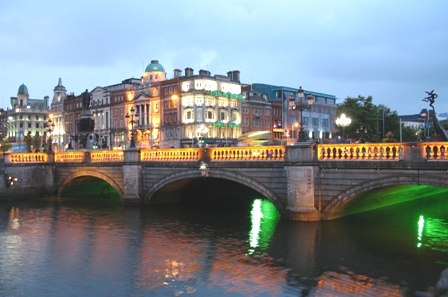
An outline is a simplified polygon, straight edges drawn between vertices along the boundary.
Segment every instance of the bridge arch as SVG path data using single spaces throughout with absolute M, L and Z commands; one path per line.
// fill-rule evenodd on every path
M 116 190 L 120 197 L 122 197 L 124 193 L 123 189 L 111 178 L 107 175 L 103 173 L 90 170 L 81 170 L 79 171 L 74 173 L 70 175 L 61 182 L 58 187 L 57 192 L 57 197 L 60 197 L 62 191 L 67 184 L 71 181 L 77 178 L 82 177 L 93 177 L 101 179 L 105 181 L 110 185 Z
M 400 185 L 422 185 L 435 186 L 444 188 L 448 188 L 448 177 L 416 173 L 418 174 L 413 174 L 397 176 L 384 176 L 380 178 L 366 182 L 363 182 L 350 188 L 345 190 L 336 196 L 322 209 L 322 220 L 328 220 L 332 214 L 339 206 L 359 195 L 377 189 Z
M 250 188 L 256 191 L 262 195 L 274 204 L 277 209 L 281 212 L 286 208 L 284 204 L 275 193 L 263 184 L 256 180 L 252 178 L 245 175 L 228 171 L 222 170 L 214 169 L 209 171 L 207 178 L 215 178 L 229 180 L 241 184 Z M 148 204 L 155 193 L 159 190 L 165 186 L 169 184 L 183 179 L 196 178 L 203 178 L 199 174 L 198 170 L 190 170 L 186 171 L 178 172 L 177 173 L 167 176 L 156 183 L 150 188 L 144 199 L 144 204 Z

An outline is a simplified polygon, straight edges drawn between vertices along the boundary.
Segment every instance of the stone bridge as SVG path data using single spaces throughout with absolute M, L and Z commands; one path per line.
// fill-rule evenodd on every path
M 179 199 L 179 193 L 189 182 L 199 179 L 219 179 L 235 182 L 256 191 L 274 204 L 284 219 L 295 220 L 327 220 L 424 196 L 448 191 L 448 157 L 445 153 L 448 143 L 444 142 L 364 144 L 299 144 L 290 146 L 199 148 L 109 151 L 73 151 L 50 154 L 42 153 L 6 153 L 4 159 L 3 178 L 0 184 L 0 194 L 4 197 L 36 197 L 61 195 L 65 187 L 77 179 L 84 177 L 94 177 L 102 180 L 115 189 L 124 204 L 147 204 L 173 202 Z M 401 192 L 405 187 L 406 195 Z

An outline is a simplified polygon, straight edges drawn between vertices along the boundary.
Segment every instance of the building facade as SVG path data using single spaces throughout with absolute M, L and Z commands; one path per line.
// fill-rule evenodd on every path
M 282 120 L 275 119 L 272 128 L 273 138 L 278 139 L 279 129 L 282 129 L 282 143 L 293 143 L 297 138 L 297 132 L 300 127 L 301 120 L 303 123 L 303 128 L 309 138 L 321 141 L 327 139 L 331 139 L 336 131 L 335 126 L 335 122 L 337 110 L 336 97 L 333 95 L 316 92 L 314 91 L 304 90 L 304 103 L 308 95 L 314 96 L 313 104 L 300 114 L 298 109 L 292 110 L 288 108 L 288 101 L 292 96 L 298 103 L 298 89 L 289 87 L 257 83 L 253 83 L 252 88 L 255 92 L 268 94 L 271 102 L 280 102 L 275 105 L 281 105 Z
M 29 97 L 28 89 L 24 83 L 19 87 L 17 97 L 10 97 L 10 106 L 6 111 L 7 121 L 5 124 L 7 128 L 7 138 L 13 145 L 13 151 L 25 152 L 25 150 L 35 151 L 40 150 L 45 143 L 46 139 L 49 108 L 49 97 L 45 95 L 44 99 L 33 99 Z M 30 147 L 25 148 L 25 142 L 30 142 Z

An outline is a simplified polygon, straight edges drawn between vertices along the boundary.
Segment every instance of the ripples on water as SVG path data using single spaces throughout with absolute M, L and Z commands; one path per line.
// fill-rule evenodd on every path
M 431 296 L 440 273 L 448 264 L 447 206 L 440 197 L 431 201 L 415 201 L 335 221 L 325 222 L 290 222 L 281 220 L 272 205 L 266 200 L 251 200 L 239 205 L 174 205 L 151 207 L 123 207 L 116 203 L 49 200 L 0 203 L 0 296 L 268 296 Z

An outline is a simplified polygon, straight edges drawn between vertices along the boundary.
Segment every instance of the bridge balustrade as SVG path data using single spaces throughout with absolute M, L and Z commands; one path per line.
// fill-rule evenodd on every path
M 210 154 L 211 160 L 216 161 L 230 161 L 253 160 L 259 161 L 263 160 L 268 161 L 285 160 L 285 146 L 267 146 L 265 147 L 224 147 L 210 148 Z
M 47 162 L 49 156 L 45 153 L 14 153 L 6 155 L 7 162 L 12 163 L 39 163 L 43 162 L 43 163 Z
M 384 161 L 398 161 L 403 159 L 404 155 L 404 143 L 363 143 L 361 144 L 319 144 L 317 149 L 318 151 L 318 159 L 323 161 L 327 160 L 354 161 L 373 161 L 377 160 Z
M 418 142 L 414 143 L 373 143 L 351 144 L 319 144 L 315 146 L 315 153 L 318 161 L 398 161 L 402 160 L 415 161 L 415 158 L 431 161 L 448 161 L 448 142 Z M 157 149 L 140 151 L 140 161 L 198 161 L 205 156 L 213 161 L 284 161 L 286 157 L 286 151 L 294 147 L 282 146 L 231 147 L 197 148 Z M 72 151 L 54 153 L 54 160 L 49 153 L 4 153 L 6 163 L 37 163 L 60 162 L 72 163 L 95 162 L 124 162 L 124 151 Z
M 140 160 L 143 161 L 199 161 L 199 153 L 201 149 L 189 148 L 184 149 L 162 149 L 142 150 L 140 154 Z
M 85 152 L 77 151 L 73 151 L 75 152 L 59 152 L 54 154 L 54 158 L 55 162 L 64 162 L 81 163 L 85 161 Z
M 431 161 L 432 160 L 443 160 L 448 161 L 447 154 L 446 150 L 448 149 L 448 143 L 446 142 L 428 142 L 423 144 L 424 148 L 422 151 L 423 157 Z
M 90 153 L 91 162 L 123 162 L 124 160 L 124 151 L 116 150 L 114 151 L 106 150 L 104 151 L 95 151 Z

